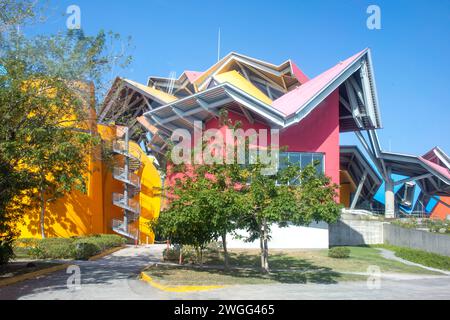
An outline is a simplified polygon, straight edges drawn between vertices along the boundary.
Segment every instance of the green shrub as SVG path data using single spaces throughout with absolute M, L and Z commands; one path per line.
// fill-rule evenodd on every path
M 334 258 L 342 259 L 351 257 L 350 256 L 350 249 L 346 247 L 334 247 L 330 249 L 329 248 L 328 255 L 329 257 Z
M 14 256 L 13 245 L 12 241 L 0 241 L 0 265 L 3 265 L 8 263 L 10 259 L 12 259 Z
M 415 229 L 419 227 L 419 225 L 418 221 L 414 218 L 407 218 L 409 219 L 401 220 L 397 220 L 390 222 L 394 225 L 408 229 Z
M 86 242 L 78 241 L 74 246 L 75 250 L 74 251 L 74 258 L 78 260 L 87 260 L 91 257 L 101 252 L 102 251 L 100 247 L 96 244 L 91 242 Z
M 448 221 L 436 220 L 428 219 L 426 222 L 426 226 L 428 227 L 430 232 L 440 233 L 444 233 L 445 234 L 450 233 L 450 222 Z
M 39 241 L 36 247 L 30 249 L 30 255 L 37 259 L 73 259 L 75 255 L 74 239 L 68 238 L 46 238 Z
M 205 251 L 209 253 L 216 253 L 216 254 L 220 253 L 223 249 L 223 247 L 222 242 L 219 242 L 215 241 L 210 243 L 206 246 Z
M 20 239 L 15 241 L 15 246 L 21 248 L 21 251 L 26 251 L 32 257 L 38 259 L 87 259 L 96 254 L 112 248 L 121 246 L 127 241 L 118 235 L 109 235 L 97 234 L 83 237 L 57 238 L 35 239 Z
M 393 246 L 389 245 L 382 246 L 388 249 L 394 251 L 396 256 L 409 261 L 424 265 L 430 267 L 450 271 L 450 257 L 444 256 L 437 254 L 420 250 L 402 247 Z
M 31 238 L 20 238 L 22 239 L 17 239 L 14 241 L 14 245 L 15 247 L 28 248 L 32 248 L 37 246 L 40 240 L 39 239 Z
M 163 254 L 163 259 L 164 261 L 177 262 L 179 261 L 179 252 L 180 254 L 179 248 L 177 248 L 173 247 L 175 248 L 164 249 Z
M 194 247 L 192 246 L 186 245 L 182 247 L 183 260 L 185 263 L 189 263 L 194 264 L 199 262 L 198 256 L 196 251 Z

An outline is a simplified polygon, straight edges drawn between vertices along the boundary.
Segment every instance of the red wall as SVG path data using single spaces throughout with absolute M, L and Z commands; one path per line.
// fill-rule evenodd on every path
M 339 147 L 339 95 L 337 90 L 328 96 L 314 111 L 297 124 L 290 127 L 282 131 L 280 139 L 280 146 L 288 146 L 288 151 L 307 152 L 321 152 L 325 154 L 325 172 L 327 176 L 331 177 L 332 181 L 338 185 L 340 184 L 339 163 L 340 148 Z
M 288 151 L 305 152 L 320 152 L 325 154 L 325 174 L 330 177 L 335 184 L 340 185 L 340 178 L 339 157 L 340 153 L 339 142 L 339 95 L 337 90 L 331 94 L 303 120 L 296 124 L 284 129 L 280 133 L 280 147 L 287 147 Z M 270 126 L 257 122 L 251 124 L 245 117 L 235 113 L 229 112 L 229 118 L 234 122 L 238 120 L 242 123 L 242 129 L 246 130 L 252 128 L 256 130 L 263 129 L 269 130 Z M 212 119 L 205 124 L 205 130 L 213 128 L 219 129 L 225 134 L 226 127 L 220 127 L 219 119 Z M 270 131 L 268 131 L 268 144 L 270 144 Z
M 313 111 L 304 119 L 298 123 L 285 129 L 280 132 L 280 147 L 287 146 L 289 151 L 306 152 L 320 152 L 325 154 L 325 172 L 327 176 L 331 177 L 333 182 L 339 185 L 340 180 L 339 167 L 339 156 L 340 152 L 339 143 L 339 95 L 337 90 L 331 94 Z M 270 129 L 270 126 L 256 122 L 252 124 L 243 116 L 230 112 L 229 117 L 233 122 L 237 120 L 242 121 L 242 127 L 245 131 L 250 128 L 259 129 Z M 219 128 L 219 123 L 217 119 L 212 119 L 205 125 L 205 129 L 215 128 Z M 268 142 L 270 145 L 270 136 Z

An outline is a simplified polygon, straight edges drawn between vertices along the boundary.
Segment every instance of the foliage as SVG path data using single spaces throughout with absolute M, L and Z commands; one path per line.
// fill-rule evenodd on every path
M 389 250 L 394 251 L 396 256 L 403 259 L 416 263 L 429 267 L 436 268 L 442 270 L 450 271 L 450 257 L 437 254 L 420 250 L 410 248 L 400 247 L 389 245 L 383 245 L 379 247 L 385 248 Z
M 412 219 L 400 220 L 395 220 L 391 222 L 394 226 L 395 225 L 408 229 L 415 229 L 419 227 L 419 224 L 417 220 L 413 218 Z
M 158 221 L 152 222 L 152 226 L 158 234 L 170 240 L 175 244 L 191 245 L 201 252 L 208 243 L 221 237 L 226 245 L 225 235 L 239 229 L 245 229 L 250 233 L 249 242 L 260 238 L 261 248 L 261 266 L 263 271 L 268 272 L 268 241 L 270 237 L 270 226 L 275 224 L 281 227 L 292 225 L 308 225 L 314 221 L 335 222 L 340 215 L 340 206 L 335 202 L 337 186 L 331 183 L 331 178 L 318 174 L 313 164 L 301 170 L 298 166 L 290 165 L 272 175 L 263 174 L 266 167 L 257 158 L 257 163 L 243 166 L 236 161 L 232 164 L 209 164 L 171 165 L 168 176 L 174 176 L 168 189 L 169 201 L 168 206 L 162 212 Z M 239 128 L 240 123 L 231 123 L 226 114 L 221 113 L 221 122 L 233 129 Z M 227 254 L 225 244 L 225 265 L 227 265 Z M 247 156 L 250 147 L 246 144 Z M 166 159 L 171 159 L 169 151 Z M 295 180 L 301 183 L 290 183 Z
M 450 221 L 446 221 L 430 219 L 427 219 L 426 224 L 426 225 L 429 229 L 430 232 L 441 233 L 446 234 L 450 234 Z
M 30 23 L 35 20 L 40 19 L 40 12 L 43 8 L 37 7 L 36 1 L 32 0 L 2 0 L 0 3 L 0 40 L 2 40 L 2 35 L 8 31 L 15 26 Z
M 244 189 L 245 197 L 245 204 L 250 205 L 251 210 L 245 212 L 244 220 L 246 228 L 250 233 L 249 241 L 260 238 L 261 250 L 261 267 L 264 272 L 269 272 L 268 253 L 268 242 L 270 238 L 270 226 L 275 224 L 282 228 L 291 225 L 306 226 L 313 222 L 324 221 L 331 224 L 336 221 L 340 214 L 340 206 L 335 201 L 337 195 L 336 190 L 337 186 L 331 183 L 330 177 L 317 173 L 315 166 L 310 165 L 302 169 L 289 163 L 285 169 L 279 171 L 274 175 L 266 175 L 262 173 L 263 166 L 258 163 L 245 168 L 251 183 Z M 292 182 L 298 180 L 298 184 Z
M 75 255 L 75 259 L 80 260 L 87 260 L 91 257 L 101 252 L 100 246 L 94 243 L 85 241 L 79 241 L 74 244 L 75 248 L 74 247 Z
M 3 265 L 8 263 L 10 259 L 12 259 L 14 256 L 13 245 L 11 241 L 4 241 L 0 240 L 0 265 Z
M 333 247 L 328 250 L 328 256 L 332 258 L 336 258 L 340 259 L 349 258 L 350 256 L 350 249 L 346 247 Z
M 31 257 L 38 259 L 79 259 L 84 260 L 94 255 L 111 248 L 121 246 L 125 243 L 125 239 L 117 235 L 98 235 L 94 236 L 79 237 L 65 238 L 28 239 L 19 239 L 14 242 L 15 246 L 26 249 Z
M 26 38 L 15 25 L 29 23 L 40 16 L 41 7 L 36 6 L 36 1 L 27 0 L 13 1 L 6 0 L 0 4 L 0 65 L 4 71 L 0 73 L 0 241 L 8 241 L 18 237 L 16 225 L 20 222 L 25 211 L 41 208 L 41 233 L 44 238 L 46 205 L 75 189 L 85 191 L 85 178 L 88 171 L 86 159 L 99 144 L 100 139 L 91 133 L 90 121 L 96 101 L 101 101 L 99 95 L 109 82 L 107 75 L 114 65 L 125 66 L 131 61 L 124 53 L 115 53 L 114 44 L 121 41 L 117 34 L 100 32 L 96 35 L 87 37 L 82 30 L 74 30 L 54 35 L 39 35 Z M 94 87 L 98 97 L 94 99 Z
M 179 261 L 180 250 L 179 247 L 170 247 L 172 248 L 167 248 L 163 250 L 163 259 L 164 261 L 177 262 Z
M 187 264 L 200 264 L 202 263 L 201 259 L 204 259 L 203 256 L 218 255 L 222 247 L 216 242 L 210 242 L 204 249 L 202 255 L 199 255 L 199 253 L 195 247 L 188 245 L 181 246 L 177 245 L 172 246 L 168 249 L 164 249 L 163 254 L 163 259 L 166 261 L 174 262 L 178 263 L 180 256 L 180 249 L 182 256 L 182 263 Z
M 428 218 L 422 219 L 408 218 L 406 219 L 397 220 L 390 222 L 393 224 L 399 226 L 403 228 L 410 229 L 427 228 L 431 232 L 435 233 L 450 234 L 450 221 L 446 221 L 435 219 Z

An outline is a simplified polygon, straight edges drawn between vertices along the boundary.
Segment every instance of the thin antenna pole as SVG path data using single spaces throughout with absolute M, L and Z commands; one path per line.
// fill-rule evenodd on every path
M 219 27 L 218 34 L 218 48 L 217 61 L 220 61 L 220 57 L 221 41 L 221 31 Z

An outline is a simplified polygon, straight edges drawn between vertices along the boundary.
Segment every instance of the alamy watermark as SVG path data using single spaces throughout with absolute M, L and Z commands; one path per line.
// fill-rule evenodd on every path
M 368 276 L 367 281 L 367 288 L 370 290 L 376 290 L 381 288 L 381 270 L 379 266 L 374 265 L 370 265 L 367 269 Z
M 70 30 L 76 30 L 81 29 L 81 10 L 79 6 L 75 5 L 71 5 L 67 7 L 66 12 L 69 16 L 66 21 L 66 27 Z
M 66 284 L 68 289 L 72 291 L 79 290 L 81 289 L 81 270 L 79 266 L 77 265 L 71 265 L 67 268 L 66 273 L 70 275 L 67 280 Z
M 377 5 L 371 5 L 367 7 L 366 13 L 370 15 L 367 19 L 366 24 L 368 29 L 371 30 L 380 30 L 381 28 L 381 10 L 379 6 Z

